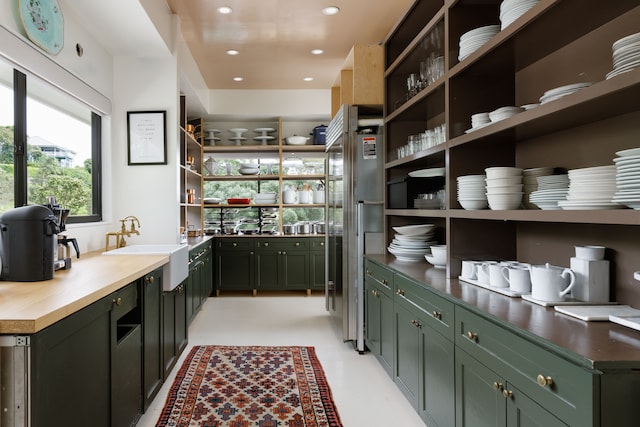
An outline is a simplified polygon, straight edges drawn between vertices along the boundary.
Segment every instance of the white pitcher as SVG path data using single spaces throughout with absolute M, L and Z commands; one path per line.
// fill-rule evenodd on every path
M 543 301 L 555 302 L 564 300 L 566 295 L 570 292 L 575 283 L 575 275 L 572 269 L 554 266 L 547 263 L 543 265 L 532 265 L 531 271 L 532 298 Z

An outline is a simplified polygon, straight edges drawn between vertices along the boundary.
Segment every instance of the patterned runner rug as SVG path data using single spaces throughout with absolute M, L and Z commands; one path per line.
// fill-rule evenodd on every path
M 324 372 L 313 347 L 284 346 L 280 347 L 241 346 L 194 346 L 179 371 L 170 390 L 166 403 L 156 427 L 342 427 Z

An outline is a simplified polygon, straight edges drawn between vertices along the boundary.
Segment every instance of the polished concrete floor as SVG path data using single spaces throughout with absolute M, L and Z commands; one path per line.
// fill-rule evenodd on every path
M 306 296 L 302 293 L 280 294 L 276 295 L 264 293 L 254 297 L 248 295 L 222 296 L 208 299 L 189 329 L 189 346 L 176 367 L 149 409 L 138 422 L 137 427 L 154 427 L 163 406 L 174 375 L 191 346 L 209 344 L 232 345 L 297 345 L 314 346 L 332 390 L 334 399 L 344 427 L 425 427 L 423 422 L 370 352 L 360 356 L 354 349 L 351 343 L 344 343 L 333 326 L 324 304 L 324 295 Z

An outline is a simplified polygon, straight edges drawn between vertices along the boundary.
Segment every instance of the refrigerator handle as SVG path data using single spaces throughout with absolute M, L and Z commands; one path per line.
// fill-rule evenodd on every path
M 357 258 L 358 262 L 357 273 L 356 296 L 357 317 L 356 322 L 357 326 L 356 343 L 356 350 L 363 353 L 365 348 L 364 341 L 364 287 L 364 276 L 363 272 L 364 268 L 364 206 L 366 202 L 362 201 L 358 201 L 356 205 L 356 212 L 357 224 L 356 228 L 357 246 Z

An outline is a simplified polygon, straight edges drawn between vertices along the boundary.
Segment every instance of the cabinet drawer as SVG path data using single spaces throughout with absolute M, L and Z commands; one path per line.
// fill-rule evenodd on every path
M 309 247 L 309 243 L 307 238 L 278 238 L 274 239 L 258 239 L 256 243 L 258 249 L 270 249 L 296 251 L 306 251 Z
M 311 250 L 317 250 L 315 251 L 324 250 L 325 248 L 325 238 L 319 239 L 316 238 L 311 240 Z
M 418 308 L 425 313 L 425 321 L 430 326 L 452 341 L 454 340 L 454 304 L 451 302 L 437 295 L 423 286 L 401 275 L 396 275 L 394 281 L 396 292 L 396 298 L 401 298 Z
M 113 307 L 113 313 L 114 319 L 118 319 L 122 316 L 130 311 L 137 306 L 138 293 L 137 290 L 137 283 L 131 283 L 124 288 L 114 294 L 112 299 Z
M 254 240 L 250 238 L 242 239 L 228 239 L 224 238 L 218 240 L 217 245 L 218 249 L 233 250 L 254 250 Z
M 369 260 L 365 260 L 365 280 L 373 280 L 385 287 L 391 289 L 393 283 L 394 277 L 394 273 L 387 268 L 373 262 Z
M 463 349 L 493 370 L 564 421 L 572 425 L 584 425 L 581 420 L 591 419 L 593 406 L 596 401 L 598 382 L 595 374 L 566 360 L 536 343 L 457 305 L 455 314 L 456 320 L 456 345 Z

